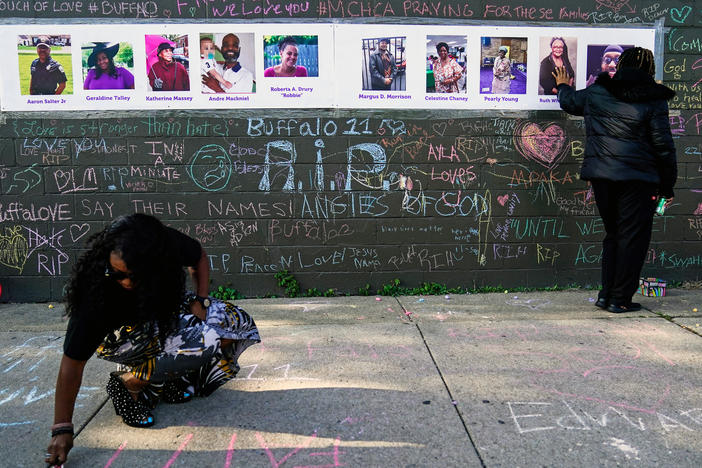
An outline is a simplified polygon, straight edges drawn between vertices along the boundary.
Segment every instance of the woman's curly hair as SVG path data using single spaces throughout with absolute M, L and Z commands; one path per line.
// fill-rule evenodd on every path
M 174 328 L 185 289 L 185 274 L 177 253 L 169 251 L 169 244 L 165 226 L 155 217 L 143 214 L 133 214 L 118 218 L 88 240 L 87 245 L 89 250 L 80 257 L 75 266 L 66 291 L 66 316 L 88 316 L 105 313 L 119 313 L 121 305 L 118 298 L 124 291 L 116 281 L 105 275 L 106 268 L 110 268 L 109 258 L 112 252 L 118 252 L 129 269 L 134 286 L 131 291 L 135 294 L 136 314 L 140 321 L 157 321 L 161 340 Z

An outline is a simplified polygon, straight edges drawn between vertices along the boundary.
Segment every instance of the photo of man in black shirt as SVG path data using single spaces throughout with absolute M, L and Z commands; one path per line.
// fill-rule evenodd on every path
M 57 95 L 62 94 L 66 86 L 67 79 L 65 71 L 62 65 L 51 57 L 51 47 L 47 44 L 42 42 L 37 45 L 37 52 L 38 58 L 33 61 L 31 65 L 31 76 L 29 89 L 31 95 Z

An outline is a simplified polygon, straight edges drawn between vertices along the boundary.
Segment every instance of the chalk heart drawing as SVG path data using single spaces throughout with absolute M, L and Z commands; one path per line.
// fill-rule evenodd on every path
M 15 226 L 10 228 L 5 227 L 5 232 L 0 235 L 0 264 L 17 269 L 21 273 L 26 262 L 29 251 L 27 239 L 21 234 L 22 226 Z
M 57 186 L 60 188 L 64 188 L 70 183 L 71 179 L 71 174 L 69 171 L 65 171 L 58 169 L 54 172 L 54 176 Z
M 70 232 L 73 243 L 85 236 L 89 232 L 90 228 L 89 223 L 84 223 L 82 224 L 74 224 L 70 226 Z
M 514 142 L 517 149 L 525 158 L 534 161 L 550 170 L 557 166 L 565 155 L 567 148 L 565 131 L 558 125 L 554 123 L 547 123 L 542 126 L 533 122 L 521 122 L 516 128 L 514 134 Z
M 687 18 L 692 11 L 692 7 L 686 5 L 679 9 L 677 8 L 672 8 L 670 11 L 670 16 L 672 20 L 678 23 L 684 23 Z
M 509 195 L 507 194 L 503 194 L 505 195 L 499 196 L 497 198 L 498 203 L 502 206 L 506 205 L 505 204 L 508 200 L 509 199 Z
M 447 123 L 446 122 L 442 122 L 440 123 L 436 123 L 432 125 L 432 128 L 435 133 L 443 137 L 446 131 L 447 127 Z

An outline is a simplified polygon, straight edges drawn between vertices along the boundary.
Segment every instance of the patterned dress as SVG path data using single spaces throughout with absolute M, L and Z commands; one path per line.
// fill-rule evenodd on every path
M 181 387 L 189 389 L 195 396 L 206 396 L 237 375 L 240 368 L 237 362 L 242 352 L 253 344 L 260 342 L 259 332 L 252 318 L 242 309 L 232 304 L 211 298 L 205 322 L 189 312 L 189 305 L 195 294 L 187 293 L 182 305 L 176 329 L 161 343 L 158 337 L 158 325 L 154 322 L 147 322 L 132 326 L 124 326 L 108 334 L 96 352 L 97 357 L 120 364 L 120 369 L 132 372 L 137 378 L 155 383 L 156 390 L 162 382 L 178 380 Z M 151 406 L 155 406 L 159 392 L 153 390 L 145 395 Z M 222 350 L 221 339 L 231 339 L 234 343 Z
M 441 60 L 434 61 L 433 66 L 433 72 L 435 80 L 435 88 L 437 93 L 457 93 L 459 90 L 457 80 L 462 74 L 462 67 L 457 63 L 455 59 L 450 58 L 448 63 L 445 67 L 441 64 Z M 446 84 L 442 83 L 448 79 L 455 79 L 456 81 L 452 83 Z
M 494 62 L 493 70 L 492 93 L 495 94 L 509 94 L 511 89 L 511 61 L 505 57 L 497 57 Z

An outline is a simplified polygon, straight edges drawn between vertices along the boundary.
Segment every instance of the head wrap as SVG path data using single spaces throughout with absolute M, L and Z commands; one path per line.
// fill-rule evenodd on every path
M 612 44 L 607 46 L 603 53 L 603 56 L 608 53 L 611 52 L 617 52 L 621 54 L 623 50 L 621 46 L 614 44 Z

